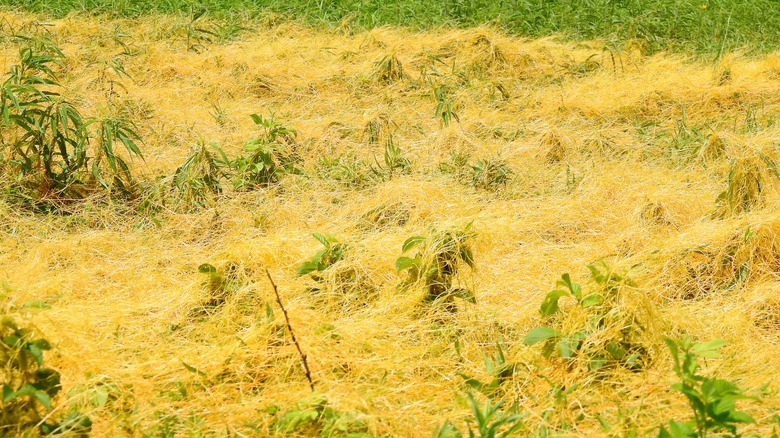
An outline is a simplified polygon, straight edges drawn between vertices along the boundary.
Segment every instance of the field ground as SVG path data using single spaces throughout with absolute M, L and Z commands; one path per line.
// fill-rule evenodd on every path
M 512 367 L 491 397 L 524 416 L 520 436 L 654 436 L 663 423 L 692 417 L 683 396 L 669 388 L 676 380 L 664 338 L 725 339 L 722 357 L 703 361 L 703 371 L 737 383 L 762 399 L 737 402 L 758 423 L 742 426 L 743 433 L 769 436 L 780 400 L 780 368 L 775 366 L 780 338 L 780 215 L 777 177 L 780 53 L 750 57 L 727 52 L 715 63 L 668 53 L 647 54 L 630 42 L 611 49 L 602 41 L 568 42 L 555 38 L 523 39 L 488 28 L 418 32 L 382 27 L 370 31 L 326 30 L 270 20 L 254 28 L 228 31 L 163 15 L 129 19 L 73 15 L 45 22 L 28 13 L 0 13 L 3 32 L 50 39 L 67 56 L 59 69 L 63 95 L 88 114 L 125 117 L 136 123 L 144 158 L 126 158 L 145 195 L 126 204 L 99 194 L 66 206 L 67 214 L 36 214 L 7 199 L 0 204 L 0 279 L 17 318 L 35 324 L 54 346 L 44 361 L 62 373 L 63 388 L 51 418 L 76 410 L 90 417 L 94 436 L 245 436 L 368 433 L 375 436 L 428 436 L 448 419 L 461 429 L 472 418 L 464 376 L 490 381 L 482 356 L 494 357 L 498 343 Z M 188 194 L 150 195 L 173 186 L 172 175 L 197 148 L 215 153 L 214 144 L 233 157 L 262 132 L 249 115 L 272 119 L 298 132 L 283 139 L 297 155 L 299 171 L 255 190 L 237 190 L 224 180 L 221 194 L 191 185 Z M 475 270 L 460 262 L 455 284 L 474 292 L 475 303 L 457 297 L 453 306 L 425 302 L 425 285 L 403 286 L 408 273 L 395 270 L 406 239 L 469 226 Z M 523 344 L 532 328 L 550 324 L 565 332 L 589 325 L 587 312 L 565 297 L 559 315 L 541 318 L 538 307 L 565 272 L 587 290 L 600 290 L 587 265 L 622 273 L 616 297 L 601 304 L 606 315 L 571 359 L 544 356 L 542 346 Z M 318 274 L 299 276 L 295 270 L 323 247 L 311 234 L 329 234 L 347 246 L 344 257 Z M 274 278 L 302 350 L 307 354 L 317 395 L 312 395 L 264 269 Z M 641 358 L 635 367 L 616 360 L 593 370 L 598 350 L 616 337 Z M 330 424 L 291 425 L 292 412 L 318 403 L 328 402 Z M 0 71 L 7 72 L 28 40 L 0 36 Z M 394 166 L 384 161 L 388 140 L 401 150 Z M 211 264 L 220 274 L 198 272 L 203 264 Z

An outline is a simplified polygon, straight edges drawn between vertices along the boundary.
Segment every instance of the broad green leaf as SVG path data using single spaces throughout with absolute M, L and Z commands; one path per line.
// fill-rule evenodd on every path
M 594 294 L 590 294 L 584 297 L 580 302 L 581 308 L 586 308 L 598 305 L 602 303 L 602 297 L 595 293 Z
M 39 366 L 41 366 L 43 362 L 43 354 L 41 350 L 37 345 L 33 343 L 29 343 L 27 346 L 27 349 L 38 365 Z
M 299 276 L 302 276 L 310 273 L 317 270 L 318 266 L 317 264 L 310 261 L 307 261 L 297 268 L 297 272 Z
M 691 350 L 695 353 L 701 357 L 719 357 L 720 355 L 717 350 L 726 345 L 728 343 L 724 340 L 713 340 L 706 343 L 695 344 Z
M 525 345 L 533 345 L 551 338 L 555 338 L 560 337 L 561 333 L 554 329 L 549 327 L 541 326 L 533 329 L 526 335 L 524 342 Z
M 676 438 L 693 438 L 698 437 L 694 425 L 687 423 L 672 421 L 670 421 L 668 425 L 670 426 L 668 431 L 662 428 L 662 433 L 659 433 L 659 438 L 663 437 Z
M 3 389 L 2 393 L 3 399 L 4 402 L 8 402 L 12 400 L 15 396 L 15 392 L 12 388 L 11 386 L 6 383 L 3 384 Z
M 51 409 L 51 399 L 47 393 L 43 391 L 37 390 L 32 394 L 32 396 L 47 409 Z
M 395 264 L 397 272 L 413 267 L 419 268 L 421 261 L 417 258 L 401 257 L 397 259 Z
M 217 269 L 213 265 L 206 263 L 207 264 L 202 264 L 198 267 L 198 271 L 201 273 L 206 274 L 213 275 L 217 273 Z
M 574 356 L 580 345 L 580 340 L 573 336 L 568 336 L 558 341 L 557 346 L 558 350 L 561 357 L 568 359 Z
M 543 301 L 540 308 L 540 313 L 544 316 L 549 316 L 555 314 L 559 309 L 558 301 L 562 297 L 568 295 L 567 291 L 561 290 L 556 290 L 549 292 Z

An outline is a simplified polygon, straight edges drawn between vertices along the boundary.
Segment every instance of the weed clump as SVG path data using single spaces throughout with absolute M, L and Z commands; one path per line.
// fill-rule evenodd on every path
M 58 433 L 89 433 L 92 424 L 89 418 L 75 411 L 66 414 L 59 423 L 48 420 L 53 407 L 53 401 L 62 389 L 60 372 L 44 365 L 44 353 L 52 349 L 50 342 L 44 338 L 39 337 L 38 330 L 33 326 L 26 326 L 19 324 L 14 314 L 17 309 L 6 301 L 7 297 L 3 296 L 0 312 L 0 382 L 2 386 L 2 401 L 0 405 L 0 434 L 4 436 L 32 436 L 37 429 L 45 434 Z
M 405 76 L 403 66 L 395 54 L 389 54 L 376 63 L 377 69 L 375 75 L 378 81 L 382 84 L 388 85 L 398 81 Z
M 683 249 L 669 256 L 660 273 L 664 279 L 663 284 L 670 297 L 680 299 L 692 299 L 702 297 L 718 291 L 729 290 L 761 277 L 770 276 L 780 268 L 780 244 L 775 237 L 780 230 L 780 221 L 770 220 L 765 222 L 742 227 L 723 236 L 690 248 Z
M 727 144 L 722 134 L 715 133 L 711 135 L 700 149 L 698 155 L 697 160 L 702 164 L 709 164 L 720 159 L 725 155 Z
M 542 147 L 545 151 L 545 159 L 548 164 L 552 164 L 561 162 L 565 160 L 568 154 L 567 141 L 561 134 L 554 130 L 550 130 L 540 140 Z
M 298 403 L 292 408 L 279 415 L 280 409 L 277 405 L 271 408 L 275 415 L 274 424 L 275 429 L 280 433 L 307 436 L 365 438 L 372 437 L 365 422 L 361 418 L 360 412 L 344 412 L 334 409 L 324 397 L 315 394 L 309 398 Z
M 313 237 L 319 241 L 323 248 L 314 254 L 312 258 L 300 265 L 297 269 L 298 276 L 308 276 L 315 282 L 315 286 L 311 286 L 306 289 L 324 304 L 337 304 L 349 309 L 362 306 L 374 299 L 378 290 L 370 274 L 365 272 L 359 264 L 351 263 L 346 259 L 351 247 L 331 236 L 314 232 Z
M 588 290 L 573 282 L 567 273 L 556 283 L 559 288 L 548 293 L 540 307 L 541 317 L 551 325 L 536 327 L 529 332 L 524 341 L 527 346 L 542 343 L 542 353 L 546 358 L 559 357 L 574 367 L 582 367 L 594 371 L 610 366 L 619 366 L 632 370 L 645 368 L 652 358 L 649 347 L 652 343 L 654 321 L 656 317 L 653 305 L 630 292 L 636 286 L 628 277 L 612 270 L 607 264 L 589 266 L 592 287 Z M 561 299 L 575 302 L 562 307 Z
M 722 218 L 748 212 L 762 205 L 764 201 L 764 194 L 771 177 L 780 178 L 775 161 L 758 151 L 756 154 L 736 159 L 732 161 L 726 189 L 721 193 L 716 201 L 717 206 L 713 216 Z
M 74 104 L 64 99 L 56 90 L 61 87 L 55 68 L 65 57 L 59 48 L 42 40 L 19 50 L 19 64 L 12 65 L 0 89 L 0 155 L 0 166 L 9 178 L 10 196 L 37 207 L 58 209 L 61 204 L 84 198 L 100 189 L 126 197 L 134 196 L 134 187 L 129 165 L 117 148 L 122 146 L 128 155 L 143 157 L 137 143 L 140 139 L 132 122 L 121 118 L 85 118 Z
M 414 257 L 402 256 L 396 260 L 396 268 L 398 272 L 407 271 L 408 275 L 406 280 L 402 283 L 402 287 L 408 289 L 419 285 L 426 291 L 422 302 L 432 304 L 439 304 L 445 311 L 453 312 L 457 310 L 453 298 L 460 298 L 473 303 L 477 301 L 472 291 L 456 285 L 461 261 L 474 270 L 475 266 L 472 248 L 470 242 L 477 235 L 471 231 L 471 222 L 462 230 L 455 229 L 443 230 L 431 229 L 426 236 L 412 236 L 405 241 L 401 251 L 405 253 L 417 247 L 417 252 Z

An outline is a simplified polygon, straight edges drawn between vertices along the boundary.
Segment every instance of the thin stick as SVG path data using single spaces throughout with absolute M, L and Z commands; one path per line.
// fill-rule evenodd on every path
M 302 360 L 303 366 L 305 371 L 305 375 L 309 383 L 311 390 L 315 391 L 314 384 L 311 375 L 307 360 L 307 355 L 302 350 L 297 340 L 289 319 L 288 314 L 283 305 L 276 285 L 273 280 L 267 268 L 265 270 L 268 278 L 273 288 L 277 302 L 283 313 L 289 333 L 290 332 L 292 340 L 296 347 Z

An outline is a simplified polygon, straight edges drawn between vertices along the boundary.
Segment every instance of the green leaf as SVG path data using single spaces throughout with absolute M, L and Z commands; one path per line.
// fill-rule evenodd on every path
M 41 390 L 53 397 L 62 389 L 61 384 L 61 377 L 59 372 L 50 368 L 40 368 L 34 372 L 35 382 L 33 385 L 36 389 Z
M 433 434 L 433 438 L 462 438 L 463 435 L 461 433 L 450 420 L 446 420 L 445 423 L 440 426 L 435 430 Z
M 489 386 L 473 378 L 462 373 L 455 373 L 459 376 L 464 380 L 464 383 L 479 392 L 488 395 L 485 392 L 488 387 Z
M 3 390 L 2 392 L 3 402 L 7 402 L 6 403 L 10 401 L 15 397 L 15 393 L 11 386 L 6 383 L 4 384 L 3 385 Z
M 36 344 L 32 343 L 31 343 L 27 345 L 27 349 L 38 365 L 39 366 L 41 366 L 43 362 L 43 354 L 41 350 Z
M 51 399 L 47 393 L 43 391 L 37 390 L 31 395 L 36 399 L 37 401 L 47 409 L 51 409 Z
M 404 253 L 410 250 L 416 246 L 422 243 L 426 240 L 426 238 L 418 235 L 419 236 L 413 236 L 409 238 L 403 243 L 402 250 Z
M 192 373 L 194 373 L 199 375 L 203 377 L 206 377 L 206 373 L 202 371 L 201 371 L 194 367 L 190 365 L 189 365 L 183 361 L 181 361 L 181 362 L 186 370 Z
M 674 438 L 694 438 L 698 436 L 696 432 L 694 424 L 673 421 L 669 421 L 669 435 L 665 435 Z
M 548 293 L 541 305 L 540 309 L 540 313 L 544 316 L 549 316 L 555 314 L 559 309 L 558 301 L 562 297 L 568 295 L 567 291 L 561 290 L 555 290 Z
M 460 249 L 460 257 L 470 268 L 474 269 L 475 265 L 473 253 L 468 246 L 463 245 Z
M 580 340 L 575 336 L 568 336 L 558 341 L 557 346 L 560 356 L 567 359 L 571 358 L 576 352 L 579 348 L 580 344 Z
M 395 264 L 397 272 L 413 267 L 419 268 L 421 261 L 417 258 L 401 257 L 397 259 Z
M 721 355 L 717 350 L 726 345 L 728 343 L 724 340 L 713 340 L 706 343 L 695 344 L 691 350 L 695 353 L 701 357 L 718 357 Z
M 324 247 L 329 248 L 330 248 L 331 245 L 331 241 L 335 239 L 331 238 L 330 239 L 324 235 L 320 233 L 313 233 L 312 236 L 320 242 Z
M 581 308 L 586 308 L 594 306 L 601 304 L 603 300 L 601 296 L 595 293 L 594 294 L 590 294 L 584 297 L 580 302 Z
M 318 266 L 317 264 L 310 261 L 306 261 L 296 269 L 299 276 L 302 276 L 318 270 Z
M 565 286 L 570 292 L 578 301 L 582 301 L 581 290 L 581 286 L 571 281 L 570 274 L 566 273 L 562 275 L 562 279 L 556 283 L 561 286 Z
M 525 345 L 533 345 L 548 339 L 560 337 L 561 333 L 553 328 L 542 326 L 532 329 L 526 336 L 524 342 Z
M 29 301 L 25 303 L 20 307 L 25 308 L 30 308 L 47 309 L 51 308 L 51 305 L 45 301 L 43 300 L 39 300 L 35 299 Z
M 217 273 L 217 268 L 210 264 L 206 263 L 207 264 L 201 264 L 198 268 L 198 272 L 205 274 L 213 275 Z

